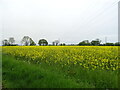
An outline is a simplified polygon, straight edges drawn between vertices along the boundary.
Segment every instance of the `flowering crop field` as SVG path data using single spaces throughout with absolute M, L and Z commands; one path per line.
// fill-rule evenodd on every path
M 16 47 L 10 46 L 12 47 L 8 46 L 10 47 L 3 47 L 3 53 L 9 54 L 13 56 L 17 59 L 19 59 L 23 58 L 25 61 L 30 62 L 41 64 L 42 63 L 47 63 L 49 65 L 53 64 L 57 64 L 61 65 L 61 67 L 72 65 L 75 65 L 80 66 L 87 69 L 94 69 L 92 70 L 98 69 L 115 70 L 119 69 L 118 68 L 118 47 L 114 47 L 110 46 L 109 47 L 105 46 L 106 47 L 100 46 L 67 46 L 56 46 L 58 47 L 52 46 L 46 46 L 48 47 L 40 46 L 33 46 L 29 47 L 25 46 L 14 46 Z
M 118 46 L 4 46 L 3 45 L 2 50 L 3 55 L 8 56 L 8 57 L 11 56 L 15 58 L 16 60 L 20 61 L 25 62 L 29 65 L 30 64 L 38 65 L 42 65 L 49 68 L 45 68 L 45 70 L 50 68 L 53 67 L 51 72 L 54 72 L 52 71 L 57 70 L 53 73 L 57 72 L 61 73 L 62 71 L 63 75 L 65 75 L 72 78 L 72 79 L 74 78 L 76 83 L 84 82 L 85 84 L 86 85 L 80 84 L 84 86 L 80 86 L 82 87 L 96 87 L 98 88 L 103 87 L 107 88 L 111 87 L 116 88 L 117 86 L 117 70 L 119 69 L 118 65 L 119 61 L 118 50 Z M 89 86 L 89 83 L 92 83 L 91 86 Z M 52 78 L 51 82 L 53 80 Z M 63 86 L 62 86 L 60 87 L 65 87 Z M 77 87 L 76 85 L 75 87 Z M 79 85 L 78 86 L 79 88 Z

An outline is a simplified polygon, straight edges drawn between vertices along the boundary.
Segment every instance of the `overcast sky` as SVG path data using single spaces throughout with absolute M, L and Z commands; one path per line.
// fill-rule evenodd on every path
M 16 41 L 16 43 L 20 43 L 21 39 L 25 36 L 29 36 L 37 43 L 39 39 L 43 39 L 42 38 L 46 39 L 50 43 L 56 39 L 60 39 L 60 42 L 68 43 L 78 43 L 83 40 L 93 40 L 97 38 L 101 39 L 104 44 L 105 40 L 105 37 L 107 37 L 107 41 L 110 42 L 117 42 L 118 40 L 118 1 L 120 0 L 0 0 L 0 28 L 2 36 L 2 38 L 0 34 L 0 38 L 4 39 L 8 39 L 10 37 L 14 37 Z

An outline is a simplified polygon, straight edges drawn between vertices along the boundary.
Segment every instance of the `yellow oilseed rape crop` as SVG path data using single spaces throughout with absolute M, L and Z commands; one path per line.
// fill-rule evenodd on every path
M 118 46 L 3 46 L 2 49 L 3 54 L 6 54 L 14 56 L 17 59 L 23 60 L 28 62 L 40 64 L 43 63 L 45 63 L 49 65 L 60 65 L 61 67 L 64 66 L 78 66 L 82 67 L 86 69 L 90 69 L 94 70 L 96 69 L 113 70 L 117 70 L 119 68 L 118 63 L 119 60 L 118 55 Z

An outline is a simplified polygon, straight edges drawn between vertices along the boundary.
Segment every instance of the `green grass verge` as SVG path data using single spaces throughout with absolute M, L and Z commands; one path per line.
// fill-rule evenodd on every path
M 54 73 L 49 70 L 47 70 L 43 68 L 42 67 L 37 65 L 29 64 L 25 62 L 15 60 L 13 57 L 3 55 L 3 81 L 4 87 L 9 88 L 70 88 L 83 87 L 81 84 L 81 86 L 74 81 L 75 80 L 70 79 L 66 79 L 63 75 L 63 74 Z
M 72 73 L 68 72 L 68 68 L 69 67 L 60 68 L 60 67 L 56 65 L 51 66 L 44 64 L 38 64 L 40 65 L 34 64 L 30 64 L 26 62 L 23 62 L 23 60 L 16 60 L 14 57 L 6 55 L 3 54 L 2 63 L 3 70 L 2 72 L 3 78 L 3 83 L 4 87 L 9 88 L 117 88 L 118 86 L 117 73 L 119 72 L 115 71 L 109 71 L 101 70 L 103 71 L 97 70 L 94 71 L 90 70 L 86 70 L 80 67 L 73 67 L 69 68 L 69 70 L 75 71 L 77 73 Z

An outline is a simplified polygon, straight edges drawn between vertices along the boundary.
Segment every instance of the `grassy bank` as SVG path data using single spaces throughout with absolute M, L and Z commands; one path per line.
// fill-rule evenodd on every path
M 62 87 L 66 88 L 71 87 L 69 88 L 79 87 L 79 85 L 74 81 L 69 79 L 65 79 L 63 75 L 62 74 L 54 73 L 49 70 L 45 70 L 47 69 L 41 67 L 41 66 L 30 64 L 29 64 L 25 62 L 15 60 L 13 57 L 3 55 L 3 83 L 6 88 L 47 88 L 45 87 L 50 88 L 62 88 Z
M 68 68 L 67 66 L 63 68 L 58 68 L 60 67 L 56 65 L 50 66 L 44 63 L 42 64 L 34 64 L 26 62 L 23 61 L 25 60 L 16 60 L 14 57 L 6 55 L 3 55 L 2 64 L 3 70 L 2 75 L 3 73 L 3 83 L 6 88 L 117 88 L 118 86 L 117 79 L 117 71 L 97 70 L 86 70 L 80 67 L 73 67 L 68 70 Z

